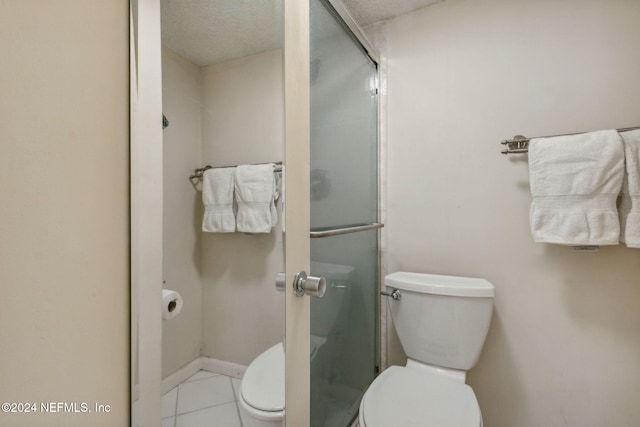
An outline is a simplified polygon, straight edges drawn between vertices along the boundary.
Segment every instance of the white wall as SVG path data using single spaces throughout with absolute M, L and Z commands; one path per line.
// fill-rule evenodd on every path
M 12 414 L 0 413 L 0 426 L 123 426 L 129 423 L 129 130 L 128 1 L 86 2 L 63 0 L 54 2 L 30 1 L 0 1 L 0 45 L 4 65 L 0 69 L 0 147 L 0 288 L 3 296 L 0 314 L 0 394 L 2 402 L 97 402 L 112 406 L 109 414 L 50 413 Z
M 499 142 L 516 134 L 532 136 L 639 125 L 640 109 L 640 2 L 629 0 L 514 1 L 510 0 L 452 0 L 388 21 L 388 176 L 387 271 L 401 270 L 485 277 L 496 285 L 495 309 L 491 329 L 479 364 L 469 373 L 468 381 L 477 394 L 486 427 L 633 426 L 640 424 L 640 252 L 623 246 L 603 247 L 599 253 L 578 253 L 564 247 L 533 243 L 529 233 L 528 212 L 530 200 L 526 156 L 502 157 Z M 388 350 L 391 363 L 405 363 L 396 339 L 391 336 Z
M 247 365 L 264 350 L 284 338 L 284 294 L 275 291 L 275 275 L 284 269 L 281 220 L 271 233 L 258 235 L 201 233 L 201 252 L 203 343 L 202 352 L 204 356 Z M 283 159 L 284 141 L 283 88 L 283 63 L 282 50 L 275 50 L 202 68 L 203 98 L 202 123 L 202 164 L 217 166 L 279 161 Z
M 163 212 L 164 231 L 163 238 L 163 270 L 164 288 L 178 291 L 183 298 L 184 304 L 181 313 L 173 319 L 162 321 L 162 374 L 164 378 L 200 356 L 202 328 L 201 303 L 202 290 L 199 273 L 200 261 L 200 229 L 202 218 L 201 193 L 194 188 L 188 178 L 196 168 L 201 167 L 201 103 L 202 81 L 200 68 L 164 47 L 162 51 L 163 111 L 171 124 L 163 132 L 164 163 L 163 168 L 164 207 Z
M 201 184 L 196 191 L 188 179 L 194 169 L 206 165 L 221 166 L 282 160 L 284 146 L 283 123 L 282 50 L 271 51 L 207 67 L 198 67 L 166 48 L 163 52 L 163 110 L 171 124 L 164 131 L 164 287 L 180 291 L 184 300 L 183 313 L 169 321 L 163 321 L 163 378 L 202 355 L 246 365 L 268 347 L 282 340 L 284 333 L 284 296 L 275 291 L 275 275 L 284 269 L 281 223 L 269 234 L 249 236 L 241 233 L 221 234 L 201 232 L 203 210 Z

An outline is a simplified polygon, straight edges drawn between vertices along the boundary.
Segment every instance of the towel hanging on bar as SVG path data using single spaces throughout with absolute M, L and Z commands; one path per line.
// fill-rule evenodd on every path
M 614 130 L 606 130 L 575 135 L 558 137 L 558 141 L 552 138 L 540 138 L 532 139 L 529 159 L 529 178 L 532 200 L 530 210 L 530 225 L 534 241 L 541 243 L 550 243 L 573 246 L 596 245 L 618 245 L 620 231 L 616 200 L 622 186 L 624 174 L 624 147 L 620 135 Z

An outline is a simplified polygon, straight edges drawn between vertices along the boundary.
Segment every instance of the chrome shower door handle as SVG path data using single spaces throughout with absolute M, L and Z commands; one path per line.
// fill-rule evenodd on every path
M 326 290 L 326 281 L 324 277 L 320 276 L 307 276 L 306 272 L 300 271 L 295 274 L 293 285 L 297 297 L 301 297 L 305 295 L 314 296 L 320 298 L 322 298 Z

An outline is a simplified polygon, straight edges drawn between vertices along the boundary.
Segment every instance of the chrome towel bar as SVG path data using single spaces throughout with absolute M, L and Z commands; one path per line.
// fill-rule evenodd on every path
M 508 147 L 500 152 L 503 154 L 515 154 L 528 153 L 528 145 L 530 140 L 538 138 L 550 138 L 560 136 L 567 136 L 581 134 L 586 132 L 579 132 L 575 133 L 563 134 L 538 137 L 534 137 L 528 138 L 521 135 L 517 135 L 510 139 L 502 141 L 501 144 Z M 619 132 L 623 132 L 638 129 L 640 129 L 640 125 L 635 127 L 632 127 L 616 129 Z
M 236 167 L 239 165 L 229 166 L 218 166 L 212 167 L 214 166 L 207 165 L 207 166 L 200 168 L 195 169 L 193 173 L 189 178 L 191 182 L 195 184 L 195 181 L 200 179 L 203 177 L 204 171 L 214 168 L 223 168 Z M 270 162 L 274 164 L 274 172 L 282 172 L 282 161 L 279 162 Z M 269 164 L 269 162 L 266 163 L 256 163 L 255 165 L 265 164 Z
M 384 224 L 380 223 L 368 223 L 366 224 L 352 225 L 327 229 L 317 230 L 313 230 L 309 233 L 311 238 L 320 238 L 353 233 L 370 230 L 377 229 L 384 227 Z

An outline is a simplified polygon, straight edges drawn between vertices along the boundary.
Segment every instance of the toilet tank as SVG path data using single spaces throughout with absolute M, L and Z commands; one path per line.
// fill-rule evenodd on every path
M 495 290 L 492 284 L 485 279 L 401 272 L 397 272 L 384 277 L 387 292 L 398 289 L 402 297 L 398 300 L 388 298 L 388 303 L 395 328 L 403 348 L 408 357 L 423 363 L 466 371 L 476 364 L 483 346 L 489 327 L 492 315 Z

